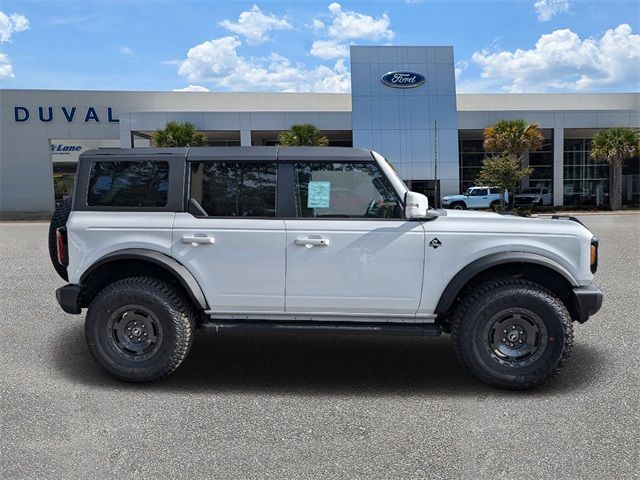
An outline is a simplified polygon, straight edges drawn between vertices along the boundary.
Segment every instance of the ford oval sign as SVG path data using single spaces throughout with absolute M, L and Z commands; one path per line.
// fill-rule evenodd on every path
M 399 88 L 415 88 L 425 83 L 425 77 L 419 73 L 404 71 L 393 71 L 387 73 L 381 77 L 381 82 L 390 87 Z

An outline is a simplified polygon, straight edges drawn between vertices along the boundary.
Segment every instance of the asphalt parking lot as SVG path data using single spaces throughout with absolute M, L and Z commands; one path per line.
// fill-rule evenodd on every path
M 567 366 L 549 387 L 529 392 L 504 392 L 481 384 L 464 371 L 455 360 L 446 335 L 437 339 L 268 335 L 198 336 L 188 360 L 173 376 L 154 384 L 130 385 L 110 379 L 92 362 L 84 342 L 83 317 L 64 314 L 54 300 L 54 289 L 63 284 L 49 264 L 46 245 L 47 225 L 40 223 L 1 223 L 0 335 L 1 361 L 1 478 L 426 478 L 571 479 L 638 478 L 640 450 L 639 366 L 640 312 L 640 214 L 636 215 L 586 215 L 580 218 L 601 240 L 600 267 L 596 281 L 606 293 L 603 310 L 584 325 L 577 325 L 573 354 Z

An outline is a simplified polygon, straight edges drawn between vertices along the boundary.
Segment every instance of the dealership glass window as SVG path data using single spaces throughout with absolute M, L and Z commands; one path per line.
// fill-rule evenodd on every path
M 640 157 L 636 157 L 631 159 L 626 160 L 623 165 L 622 177 L 623 191 L 623 204 L 633 205 L 636 206 L 640 205 Z
M 529 167 L 533 168 L 533 172 L 529 175 L 529 186 L 539 188 L 548 188 L 551 192 L 553 181 L 553 137 L 545 137 L 542 146 L 537 150 L 529 153 Z
M 167 161 L 97 161 L 92 164 L 89 179 L 87 203 L 90 206 L 127 207 L 162 207 L 167 205 L 169 165 Z
M 591 139 L 583 138 L 567 138 L 564 143 L 564 171 L 563 192 L 565 205 L 601 205 L 609 203 L 609 165 L 605 162 L 590 158 L 590 151 Z
M 53 162 L 53 172 L 54 194 L 55 201 L 56 203 L 68 196 L 73 195 L 74 186 L 77 167 L 77 162 Z
M 483 141 L 481 138 L 465 138 L 459 140 L 460 174 L 460 192 L 463 192 L 470 187 L 475 185 L 475 180 L 480 172 L 484 158 L 492 152 L 484 152 Z
M 475 185 L 475 181 L 482 167 L 482 162 L 485 157 L 494 155 L 498 152 L 485 152 L 483 144 L 482 131 L 466 131 L 467 135 L 477 135 L 477 138 L 459 138 L 459 145 L 460 167 L 460 191 L 463 192 L 468 188 Z M 543 144 L 539 150 L 529 153 L 529 166 L 534 169 L 529 178 L 529 185 L 533 187 L 543 187 L 551 189 L 553 182 L 553 138 L 552 131 L 544 130 L 545 139 Z
M 427 196 L 430 205 L 434 206 L 438 206 L 440 204 L 439 197 L 436 203 L 436 196 L 439 195 L 440 189 L 440 180 L 430 180 L 418 179 L 416 180 L 409 180 L 405 182 L 410 190 Z
M 329 218 L 401 218 L 402 214 L 401 204 L 392 186 L 376 165 L 369 163 L 353 163 L 312 162 L 294 164 L 294 180 L 296 217 Z
M 276 164 L 264 162 L 195 162 L 191 164 L 191 198 L 197 201 L 208 216 L 219 217 L 274 217 L 276 210 Z

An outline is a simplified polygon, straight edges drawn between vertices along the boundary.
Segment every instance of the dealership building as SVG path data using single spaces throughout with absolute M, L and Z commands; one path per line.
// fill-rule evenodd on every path
M 369 148 L 384 154 L 412 189 L 432 196 L 459 193 L 473 184 L 485 155 L 482 145 L 482 130 L 501 119 L 521 119 L 539 124 L 546 140 L 539 150 L 528 154 L 523 161 L 535 170 L 522 186 L 550 188 L 555 205 L 606 205 L 610 186 L 610 165 L 589 158 L 590 141 L 602 129 L 617 126 L 640 128 L 640 93 L 572 94 L 456 94 L 453 47 L 359 47 L 351 47 L 351 94 L 289 93 L 141 92 L 32 90 L 0 90 L 0 214 L 4 218 L 46 215 L 54 210 L 54 201 L 71 192 L 77 157 L 85 150 L 104 147 L 148 147 L 152 133 L 170 121 L 191 122 L 205 135 L 210 145 L 276 145 L 278 133 L 300 123 L 312 123 L 328 137 L 331 145 Z M 640 204 L 640 158 L 625 161 L 623 172 L 623 204 Z

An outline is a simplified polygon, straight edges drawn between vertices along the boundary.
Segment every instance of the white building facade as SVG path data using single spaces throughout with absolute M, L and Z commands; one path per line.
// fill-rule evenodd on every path
M 4 219 L 44 215 L 51 213 L 57 200 L 71 191 L 77 158 L 86 149 L 118 146 L 127 147 L 148 146 L 151 134 L 169 121 L 189 121 L 205 134 L 210 145 L 274 145 L 280 132 L 300 123 L 312 123 L 328 137 L 331 145 L 370 148 L 384 154 L 413 189 L 434 197 L 459 192 L 473 184 L 485 155 L 482 146 L 482 130 L 501 119 L 521 118 L 540 125 L 545 138 L 544 146 L 524 160 L 535 170 L 523 186 L 547 186 L 552 190 L 555 205 L 595 205 L 608 203 L 610 168 L 589 158 L 590 140 L 602 129 L 617 126 L 640 128 L 640 93 L 594 94 L 456 94 L 453 47 L 351 47 L 352 94 L 277 93 L 145 92 L 22 90 L 0 90 L 0 214 Z M 640 204 L 640 159 L 626 161 L 623 172 L 623 204 Z

